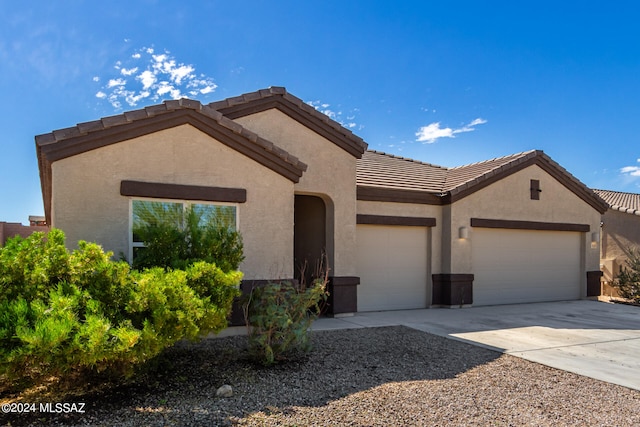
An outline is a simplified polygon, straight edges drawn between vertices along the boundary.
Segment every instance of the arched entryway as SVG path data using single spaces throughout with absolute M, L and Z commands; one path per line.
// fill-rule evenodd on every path
M 321 197 L 313 195 L 300 195 L 295 195 L 294 210 L 294 277 L 299 280 L 304 280 L 307 284 L 318 275 L 318 268 L 327 268 L 325 256 L 331 260 L 327 236 L 328 226 L 327 220 L 328 216 L 327 204 Z M 304 278 L 301 273 L 304 269 Z

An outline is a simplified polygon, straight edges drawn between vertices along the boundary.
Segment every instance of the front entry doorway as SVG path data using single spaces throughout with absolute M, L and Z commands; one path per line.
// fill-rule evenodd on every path
M 313 279 L 319 276 L 320 268 L 327 266 L 323 264 L 323 258 L 326 253 L 326 205 L 322 198 L 316 196 L 306 195 L 295 195 L 294 208 L 294 277 L 302 283 L 310 284 Z

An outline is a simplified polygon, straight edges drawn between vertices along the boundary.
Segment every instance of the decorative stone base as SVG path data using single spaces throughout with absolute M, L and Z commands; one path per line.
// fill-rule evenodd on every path
M 603 276 L 603 272 L 598 270 L 598 271 L 586 271 L 587 277 L 587 297 L 596 297 L 601 295 L 602 293 L 601 277 Z
M 327 302 L 327 307 L 325 311 L 326 315 L 334 316 L 357 312 L 357 287 L 360 282 L 360 278 L 353 276 L 335 276 L 329 278 L 328 288 L 329 294 Z
M 433 286 L 432 305 L 438 306 L 463 307 L 473 304 L 473 286 L 474 274 L 432 274 Z

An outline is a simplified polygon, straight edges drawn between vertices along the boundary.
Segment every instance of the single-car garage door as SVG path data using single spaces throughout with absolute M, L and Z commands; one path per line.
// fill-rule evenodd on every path
M 581 273 L 581 233 L 577 232 L 497 229 L 474 228 L 471 237 L 474 280 L 473 285 L 473 306 L 580 299 L 580 294 Z
M 357 225 L 357 264 L 360 281 L 358 288 L 358 311 L 368 311 L 425 308 L 427 304 L 427 267 L 428 263 L 427 250 L 427 227 L 388 225 L 362 225 Z

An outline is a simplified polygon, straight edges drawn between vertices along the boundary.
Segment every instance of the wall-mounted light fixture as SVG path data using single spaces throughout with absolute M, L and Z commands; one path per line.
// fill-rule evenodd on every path
M 459 239 L 468 239 L 469 237 L 469 228 L 464 226 L 459 228 Z
M 599 231 L 597 232 L 592 232 L 591 235 L 591 246 L 594 250 L 595 249 L 597 248 L 600 241 L 600 233 Z

